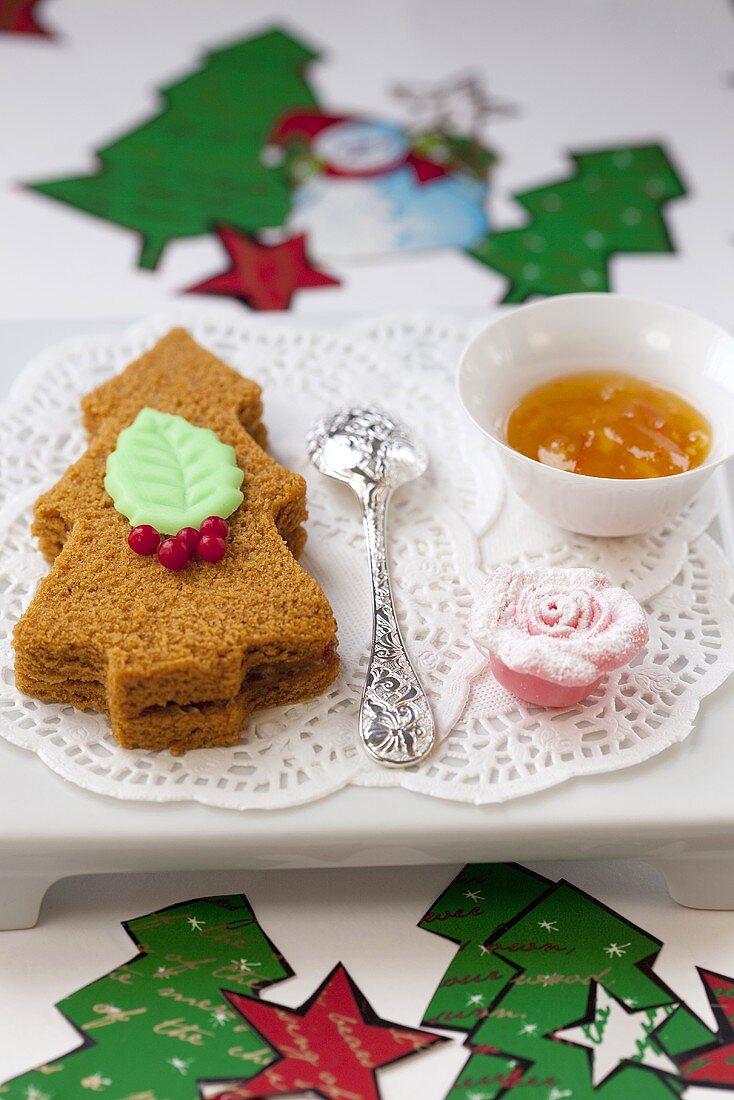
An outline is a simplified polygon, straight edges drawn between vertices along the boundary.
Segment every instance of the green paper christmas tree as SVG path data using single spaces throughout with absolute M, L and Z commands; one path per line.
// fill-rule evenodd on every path
M 265 164 L 262 153 L 275 123 L 286 110 L 315 108 L 316 100 L 303 73 L 316 54 L 297 39 L 280 30 L 272 30 L 208 54 L 201 69 L 163 90 L 164 108 L 161 113 L 97 152 L 101 168 L 94 174 L 33 184 L 35 190 L 141 234 L 143 242 L 139 262 L 142 267 L 155 268 L 170 240 L 211 233 L 216 222 L 247 232 L 283 225 L 288 214 L 290 189 L 284 166 Z
M 595 1016 L 589 997 L 596 983 L 635 1010 L 675 1006 L 675 997 L 639 966 L 655 957 L 662 944 L 563 882 L 539 900 L 529 911 L 504 929 L 489 947 L 493 955 L 510 963 L 515 971 L 510 987 L 471 1036 L 471 1047 L 479 1052 L 468 1061 L 463 1079 L 486 1073 L 482 1049 L 495 1048 L 508 1058 L 507 1072 L 523 1067 L 517 1075 L 529 1100 L 547 1100 L 549 1087 L 571 1090 L 576 1100 L 646 1098 L 669 1098 L 671 1091 L 667 1081 L 642 1067 L 627 1064 L 596 1088 L 586 1048 L 557 1040 L 554 1033 Z M 451 1092 L 452 1100 L 465 1099 L 466 1087 Z M 538 1083 L 525 1085 L 528 1075 Z
M 497 929 L 517 916 L 518 912 L 546 892 L 553 885 L 545 878 L 515 864 L 483 864 L 467 866 L 447 888 L 420 922 L 418 926 L 457 943 L 459 947 L 424 1015 L 423 1023 L 429 1027 L 470 1032 L 484 1016 L 486 1007 L 505 989 L 515 972 L 514 967 L 491 953 L 484 945 Z
M 84 1045 L 58 1060 L 17 1077 L 0 1088 L 1 1100 L 75 1100 L 100 1093 L 110 1100 L 197 1100 L 199 1079 L 244 1080 L 254 1076 L 273 1061 L 274 1053 L 231 1007 L 219 991 L 224 988 L 251 995 L 293 973 L 259 926 L 246 897 L 237 895 L 189 901 L 128 922 L 124 926 L 141 951 L 131 961 L 61 1001 L 57 1007 L 78 1028 Z
M 651 970 L 662 943 L 567 882 L 553 884 L 516 865 L 475 865 L 465 868 L 421 920 L 420 926 L 460 944 L 424 1016 L 424 1025 L 465 1030 L 471 1054 L 446 1100 L 495 1100 L 520 1088 L 523 1100 L 664 1100 L 684 1092 L 686 1053 L 720 1041 Z
M 503 301 L 518 304 L 536 295 L 610 290 L 609 260 L 617 253 L 673 252 L 674 248 L 665 221 L 665 203 L 686 194 L 685 188 L 661 145 L 617 147 L 571 155 L 576 170 L 572 176 L 514 196 L 530 217 L 524 227 L 491 232 L 469 251 L 469 255 L 506 276 L 510 283 Z

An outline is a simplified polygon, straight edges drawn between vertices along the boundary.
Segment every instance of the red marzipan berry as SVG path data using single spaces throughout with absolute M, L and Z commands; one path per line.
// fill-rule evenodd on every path
M 201 523 L 199 534 L 202 536 L 214 536 L 222 539 L 226 539 L 229 531 L 227 523 L 219 517 L 215 516 L 210 516 Z
M 185 527 L 178 531 L 176 537 L 184 543 L 191 558 L 195 555 L 200 533 L 194 527 Z
M 199 540 L 197 547 L 197 553 L 200 558 L 208 562 L 218 562 L 223 558 L 226 552 L 226 544 L 224 538 L 219 537 L 211 534 L 203 534 Z
M 144 556 L 152 555 L 158 548 L 160 541 L 160 536 L 157 530 L 153 527 L 149 525 L 140 525 L 133 528 L 128 535 L 128 545 L 135 553 Z
M 173 571 L 178 571 L 184 568 L 188 563 L 190 559 L 190 555 L 185 543 L 177 537 L 172 537 L 164 540 L 158 548 L 158 561 L 167 569 Z

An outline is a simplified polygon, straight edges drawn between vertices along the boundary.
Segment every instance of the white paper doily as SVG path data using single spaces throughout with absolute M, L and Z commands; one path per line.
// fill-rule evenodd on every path
M 506 497 L 487 446 L 465 423 L 452 389 L 456 360 L 471 327 L 453 318 L 389 318 L 353 326 L 335 334 L 243 319 L 241 323 L 203 318 L 184 308 L 120 336 L 72 341 L 48 351 L 26 369 L 0 413 L 2 518 L 0 735 L 36 753 L 57 773 L 88 789 L 126 799 L 191 800 L 236 809 L 285 807 L 321 797 L 347 784 L 404 787 L 437 797 L 486 803 L 523 795 L 577 775 L 624 767 L 648 758 L 691 732 L 700 699 L 718 686 L 734 668 L 734 629 L 730 568 L 707 531 L 717 511 L 714 490 L 704 492 L 667 530 L 625 540 L 595 540 L 569 535 L 538 520 L 512 497 Z M 11 638 L 13 627 L 47 567 L 28 534 L 33 501 L 83 450 L 78 399 L 145 349 L 173 323 L 184 323 L 201 342 L 263 385 L 268 429 L 275 457 L 306 476 L 309 488 L 309 541 L 303 564 L 322 584 L 338 617 L 342 673 L 330 690 L 315 701 L 256 714 L 237 748 L 194 751 L 180 757 L 123 750 L 114 742 L 104 716 L 25 698 L 13 688 Z M 358 747 L 356 718 L 370 635 L 368 579 L 357 503 L 347 489 L 316 474 L 306 463 L 303 439 L 311 421 L 340 405 L 373 402 L 397 413 L 429 448 L 430 472 L 395 498 L 390 538 L 399 615 L 409 651 L 430 694 L 442 740 L 432 757 L 419 769 L 390 772 L 370 763 Z M 498 686 L 466 636 L 467 612 L 483 578 L 481 568 L 503 559 L 595 566 L 647 603 L 651 642 L 634 665 L 609 678 L 593 699 L 560 713 L 524 706 Z

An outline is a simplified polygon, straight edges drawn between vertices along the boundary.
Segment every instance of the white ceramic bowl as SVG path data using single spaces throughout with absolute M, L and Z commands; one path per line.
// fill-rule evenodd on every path
M 507 480 L 516 493 L 544 518 L 571 531 L 598 536 L 630 536 L 659 526 L 680 512 L 715 469 L 734 454 L 734 340 L 728 333 L 700 317 L 666 304 L 611 294 L 578 294 L 555 297 L 505 313 L 482 330 L 471 342 L 461 357 L 458 376 L 459 399 L 472 420 L 495 445 Z M 560 375 L 599 369 L 618 369 L 660 385 L 684 397 L 707 417 L 713 429 L 711 453 L 704 464 L 687 472 L 659 478 L 623 480 L 592 477 L 552 468 L 514 451 L 505 441 L 505 425 L 510 410 L 528 391 Z

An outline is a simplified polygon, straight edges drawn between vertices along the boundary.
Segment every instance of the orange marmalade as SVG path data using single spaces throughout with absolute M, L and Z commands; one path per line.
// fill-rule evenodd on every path
M 684 472 L 703 463 L 710 450 L 712 430 L 706 418 L 682 398 L 661 388 L 622 372 L 596 371 L 562 376 L 529 392 L 510 412 L 506 432 L 507 441 L 513 449 L 544 464 L 564 470 L 592 476 L 617 479 L 652 478 Z

